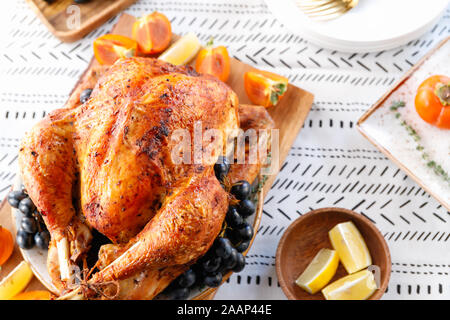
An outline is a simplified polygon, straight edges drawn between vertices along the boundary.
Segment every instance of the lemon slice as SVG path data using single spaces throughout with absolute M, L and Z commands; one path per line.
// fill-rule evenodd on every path
M 296 281 L 296 284 L 306 291 L 312 294 L 316 293 L 324 287 L 332 278 L 336 272 L 339 262 L 339 258 L 335 250 L 325 249 L 321 249 L 316 255 Z
M 32 279 L 33 275 L 32 271 L 29 266 L 24 260 L 19 265 L 8 274 L 0 283 L 0 300 L 8 300 L 15 296 L 19 293 L 27 286 L 31 279 Z
M 366 269 L 353 274 L 348 275 L 330 284 L 321 291 L 327 300 L 365 300 L 369 298 L 374 292 L 377 288 L 375 280 L 373 273 Z
M 329 236 L 332 246 L 336 250 L 339 257 L 347 272 L 350 274 L 354 273 L 367 267 L 372 264 L 371 256 L 366 244 L 362 236 L 352 221 L 348 221 L 337 225 L 329 231 Z
M 194 58 L 201 47 L 200 42 L 196 35 L 193 32 L 188 33 L 178 40 L 159 56 L 159 59 L 172 64 L 177 65 L 182 65 L 186 64 Z

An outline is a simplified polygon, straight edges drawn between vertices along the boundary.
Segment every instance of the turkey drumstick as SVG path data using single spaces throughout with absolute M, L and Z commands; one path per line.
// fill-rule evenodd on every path
M 86 251 L 91 238 L 90 231 L 77 216 L 72 202 L 73 196 L 73 188 L 77 171 L 72 139 L 74 130 L 72 115 L 69 110 L 59 109 L 51 113 L 25 136 L 22 142 L 18 158 L 21 169 L 22 178 L 28 193 L 39 209 L 48 228 L 52 239 L 51 246 L 56 246 L 58 251 L 59 264 L 61 272 L 61 278 L 66 281 L 70 275 L 70 259 L 76 260 L 77 256 Z
M 130 241 L 125 252 L 105 268 L 94 275 L 92 282 L 104 282 L 119 279 L 123 279 L 145 269 L 157 269 L 169 266 L 186 264 L 197 259 L 205 254 L 220 231 L 228 205 L 228 195 L 210 170 L 204 176 L 189 178 L 187 185 L 175 190 L 156 215 L 135 238 Z

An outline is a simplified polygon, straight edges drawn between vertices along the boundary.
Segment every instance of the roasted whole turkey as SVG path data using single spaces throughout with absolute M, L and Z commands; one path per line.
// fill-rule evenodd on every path
M 51 235 L 48 257 L 48 270 L 56 287 L 63 293 L 82 298 L 152 299 L 208 250 L 221 230 L 230 197 L 216 177 L 213 169 L 214 161 L 205 163 L 174 163 L 173 156 L 178 143 L 170 137 L 177 129 L 184 129 L 193 137 L 195 123 L 201 122 L 203 129 L 213 128 L 223 133 L 224 140 L 208 150 L 215 160 L 224 153 L 224 146 L 238 128 L 271 128 L 274 124 L 264 108 L 255 106 L 239 106 L 236 94 L 224 83 L 210 76 L 198 74 L 189 67 L 178 67 L 150 58 L 129 58 L 120 60 L 108 68 L 95 69 L 85 76 L 65 108 L 53 111 L 27 133 L 22 142 L 19 154 L 19 162 L 22 179 L 29 195 L 43 216 Z M 94 271 L 84 275 L 85 286 L 83 290 L 74 289 L 69 281 L 75 266 L 82 266 L 91 245 L 93 229 L 110 239 L 112 243 L 103 245 L 100 249 Z M 245 179 L 252 181 L 258 174 L 261 162 L 250 165 L 233 165 L 229 176 L 231 180 Z M 89 100 L 82 104 L 78 101 L 81 90 L 89 87 L 94 88 Z M 194 147 L 188 157 L 194 159 Z

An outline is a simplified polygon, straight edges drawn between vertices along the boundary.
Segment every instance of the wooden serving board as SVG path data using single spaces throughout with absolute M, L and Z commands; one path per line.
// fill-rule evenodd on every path
M 92 0 L 83 4 L 78 4 L 71 0 L 55 0 L 50 4 L 42 0 L 26 0 L 42 21 L 54 35 L 62 41 L 67 42 L 71 42 L 76 41 L 103 24 L 111 18 L 135 2 L 137 0 Z M 74 14 L 79 13 L 80 24 L 78 28 L 72 29 L 69 27 L 74 19 Z M 75 5 L 80 9 L 74 8 L 68 8 Z
M 268 110 L 275 123 L 275 127 L 279 130 L 279 162 L 275 174 L 269 176 L 264 185 L 263 191 L 259 203 L 262 204 L 263 200 L 273 183 L 280 168 L 288 154 L 311 108 L 313 100 L 312 94 L 293 85 L 289 84 L 288 90 L 283 98 L 278 105 Z M 231 68 L 229 80 L 227 82 L 236 93 L 241 104 L 252 104 L 245 93 L 244 84 L 244 73 L 254 68 L 236 59 L 231 59 Z M 111 33 L 127 36 L 131 36 L 131 28 L 136 18 L 127 14 L 123 14 L 116 25 L 112 28 Z M 0 223 L 10 230 L 14 230 L 11 219 L 11 207 L 6 203 L 0 209 Z M 11 270 L 23 259 L 17 247 L 13 256 L 4 267 L 5 271 L 0 274 L 0 278 L 7 274 L 7 270 Z M 98 66 L 98 62 L 93 58 L 87 68 L 87 69 L 73 90 L 71 97 L 76 96 L 83 89 L 81 86 L 81 79 L 89 76 L 90 70 Z M 204 291 L 195 298 L 198 299 L 211 299 L 216 294 L 217 288 L 211 288 Z M 27 290 L 39 288 L 46 289 L 37 279 L 34 279 Z M 260 222 L 262 209 L 261 206 L 254 223 L 254 229 L 257 230 Z M 173 42 L 179 37 L 174 34 Z M 231 273 L 223 277 L 228 278 Z

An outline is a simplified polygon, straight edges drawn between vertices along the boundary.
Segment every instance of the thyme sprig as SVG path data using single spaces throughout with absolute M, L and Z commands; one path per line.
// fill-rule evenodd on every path
M 397 111 L 399 107 L 400 108 L 404 107 L 406 105 L 404 101 L 393 101 L 391 106 L 390 109 L 390 110 L 395 111 Z
M 425 147 L 418 142 L 422 139 L 421 138 L 415 129 L 405 121 L 406 120 L 401 119 L 401 115 L 398 111 L 399 108 L 403 108 L 406 105 L 404 101 L 393 101 L 390 110 L 395 112 L 395 117 L 400 120 L 401 125 L 405 128 L 409 135 L 413 138 L 416 143 L 416 150 L 422 152 L 422 158 L 426 161 L 426 165 L 433 170 L 434 173 L 439 176 L 445 181 L 450 184 L 450 177 L 448 173 L 444 170 L 440 164 L 436 163 L 436 161 L 430 159 L 430 155 L 425 151 Z

